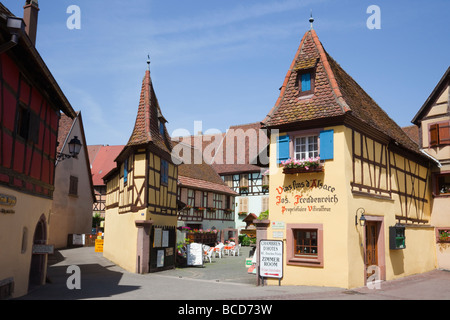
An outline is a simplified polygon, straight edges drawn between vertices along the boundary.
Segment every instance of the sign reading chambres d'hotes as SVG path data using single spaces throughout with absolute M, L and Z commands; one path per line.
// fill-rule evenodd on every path
M 269 278 L 276 278 L 281 279 L 283 276 L 283 241 L 269 240 L 260 240 L 260 277 Z

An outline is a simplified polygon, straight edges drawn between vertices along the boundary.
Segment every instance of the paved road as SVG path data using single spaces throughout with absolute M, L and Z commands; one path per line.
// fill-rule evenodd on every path
M 55 255 L 49 258 L 49 265 L 48 276 L 50 283 L 17 300 L 192 300 L 326 300 L 400 300 L 417 299 L 450 300 L 450 272 L 437 270 L 423 274 L 381 283 L 381 289 L 371 290 L 365 287 L 351 290 L 336 288 L 296 286 L 272 286 L 256 287 L 256 276 L 248 274 L 244 262 L 248 252 L 245 248 L 239 257 L 226 257 L 221 260 L 215 259 L 211 264 L 207 262 L 203 268 L 190 268 L 176 269 L 153 274 L 141 275 L 130 273 L 113 264 L 91 248 L 78 248 L 58 251 Z M 66 271 L 71 264 L 80 267 L 81 275 L 81 289 L 70 290 L 67 286 L 67 281 L 71 275 Z

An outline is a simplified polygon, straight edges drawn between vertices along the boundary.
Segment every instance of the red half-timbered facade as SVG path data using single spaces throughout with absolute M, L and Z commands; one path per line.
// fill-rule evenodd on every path
M 1 149 L 0 164 L 0 183 L 9 187 L 38 196 L 51 198 L 53 193 L 59 113 L 59 109 L 50 101 L 43 92 L 9 55 L 3 53 L 0 58 L 1 89 L 0 112 Z
M 0 299 L 22 296 L 35 287 L 45 283 L 47 263 L 47 255 L 52 247 L 48 244 L 49 223 L 52 210 L 57 152 L 58 124 L 61 111 L 73 120 L 76 114 L 35 47 L 38 8 L 38 1 L 25 1 L 24 12 L 24 19 L 15 16 L 0 2 L 0 236 L 0 246 L 2 250 L 2 259 L 0 259 Z

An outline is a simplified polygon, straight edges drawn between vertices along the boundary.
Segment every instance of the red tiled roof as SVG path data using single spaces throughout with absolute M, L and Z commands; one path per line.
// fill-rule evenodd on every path
M 184 187 L 188 187 L 196 189 L 208 190 L 216 192 L 221 193 L 237 196 L 238 194 L 231 190 L 228 186 L 207 181 L 192 178 L 188 177 L 180 176 L 178 178 L 180 186 Z
M 419 130 L 419 128 L 415 125 L 410 125 L 412 126 L 404 127 L 401 129 L 415 142 L 419 145 L 420 145 Z
M 215 170 L 208 164 L 204 160 L 202 152 L 187 144 L 180 144 L 176 142 L 173 142 L 174 148 L 177 146 L 183 146 L 182 151 L 189 150 L 190 154 L 190 158 L 185 157 L 186 155 L 181 154 L 186 163 L 183 163 L 178 166 L 178 179 L 180 186 L 188 187 L 219 192 L 234 195 L 238 195 L 229 188 Z
M 152 83 L 149 70 L 147 70 L 143 79 L 138 112 L 133 132 L 126 146 L 135 146 L 149 143 L 151 142 L 161 149 L 169 153 L 171 152 L 170 138 L 165 125 L 166 121 L 162 115 L 159 105 Z M 158 121 L 159 120 L 164 124 L 164 135 L 160 135 Z
M 418 145 L 407 136 L 403 131 L 376 103 L 325 51 L 314 30 L 309 30 L 304 35 L 296 55 L 286 76 L 278 100 L 263 122 L 266 127 L 278 127 L 289 124 L 300 123 L 304 121 L 331 118 L 346 115 L 351 115 L 366 124 L 393 139 L 405 148 L 420 154 Z M 315 71 L 315 90 L 313 95 L 301 97 L 297 86 L 297 75 L 296 68 L 310 67 L 315 59 L 318 59 Z
M 90 160 L 92 177 L 94 186 L 104 185 L 103 177 L 109 172 L 116 167 L 115 159 L 120 153 L 123 150 L 124 146 L 97 146 L 88 146 L 89 160 Z
M 247 124 L 230 126 L 226 134 L 205 136 L 199 135 L 179 138 L 180 141 L 195 147 L 201 147 L 205 156 L 207 157 L 211 156 L 211 161 L 206 160 L 214 169 L 219 174 L 229 174 L 241 172 L 254 172 L 262 170 L 255 162 L 258 155 L 267 147 L 269 140 L 265 131 L 261 130 L 261 122 Z
M 73 125 L 75 119 L 73 119 L 69 117 L 63 113 L 61 113 L 61 116 L 59 120 L 58 137 L 57 143 L 58 142 L 57 148 L 57 152 L 61 152 L 67 138 Z

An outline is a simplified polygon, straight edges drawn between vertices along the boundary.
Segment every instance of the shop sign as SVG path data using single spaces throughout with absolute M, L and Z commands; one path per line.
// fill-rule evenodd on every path
M 4 194 L 0 194 L 0 205 L 11 207 L 13 207 L 15 206 L 17 202 L 17 198 L 14 196 Z
M 286 226 L 285 227 L 285 222 L 283 221 L 275 221 L 271 222 L 271 225 L 272 229 L 276 229 L 285 230 Z
M 52 245 L 42 245 L 35 244 L 32 248 L 32 254 L 38 255 L 53 254 L 54 252 L 54 246 Z
M 319 179 L 313 179 L 309 180 L 307 179 L 300 181 L 292 181 L 292 183 L 277 187 L 275 195 L 275 203 L 281 210 L 282 214 L 322 212 L 331 212 L 333 206 L 339 202 L 335 187 L 325 184 Z M 313 194 L 310 192 L 318 190 L 320 194 L 315 193 Z
M 283 278 L 283 241 L 269 240 L 261 240 L 259 248 L 260 248 L 260 258 L 259 265 L 260 269 L 259 273 L 260 277 L 267 278 L 275 278 L 279 279 Z
M 200 243 L 192 243 L 188 245 L 187 250 L 187 265 L 190 266 L 202 266 L 203 264 L 203 250 L 202 246 L 204 246 Z
M 96 239 L 95 242 L 95 252 L 97 253 L 101 253 L 103 252 L 104 240 L 102 239 Z

